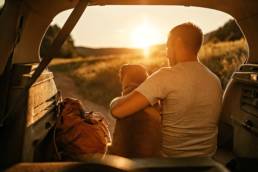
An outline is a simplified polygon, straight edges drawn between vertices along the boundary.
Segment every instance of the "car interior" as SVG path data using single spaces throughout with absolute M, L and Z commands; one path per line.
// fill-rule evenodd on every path
M 0 99 L 0 171 L 26 171 L 30 172 L 49 171 L 201 171 L 253 171 L 257 170 L 258 154 L 258 29 L 258 0 L 228 0 L 220 1 L 212 0 L 208 1 L 198 0 L 54 0 L 50 1 L 44 0 L 5 0 L 0 16 Z M 238 71 L 234 72 L 223 93 L 223 104 L 219 128 L 218 154 L 213 159 L 207 158 L 162 158 L 130 159 L 113 155 L 106 155 L 104 159 L 99 157 L 89 158 L 79 162 L 49 162 L 45 155 L 45 145 L 51 138 L 50 132 L 55 124 L 58 112 L 57 105 L 60 101 L 53 74 L 47 67 L 73 29 L 83 13 L 87 14 L 87 6 L 108 6 L 111 5 L 164 5 L 171 6 L 175 5 L 203 7 L 222 11 L 234 17 L 248 44 L 249 51 L 247 61 L 241 65 Z M 54 17 L 67 9 L 74 9 L 57 36 L 49 50 L 49 57 L 42 59 L 39 54 L 40 46 L 45 34 Z

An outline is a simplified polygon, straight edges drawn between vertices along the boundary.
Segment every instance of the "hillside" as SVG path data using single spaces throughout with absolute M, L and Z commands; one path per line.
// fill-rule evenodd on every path
M 115 55 L 130 54 L 135 53 L 137 54 L 142 53 L 142 49 L 132 48 L 97 48 L 83 47 L 81 46 L 75 47 L 73 38 L 70 35 L 69 37 L 65 42 L 59 54 L 57 55 L 60 57 L 68 57 L 68 58 L 80 56 L 83 57 L 94 56 Z M 204 35 L 204 44 L 210 43 L 214 43 L 226 41 L 233 41 L 241 39 L 243 37 L 241 32 L 234 20 L 229 20 L 229 21 L 219 28 L 211 32 Z M 60 27 L 56 25 L 52 25 L 54 26 L 50 26 L 42 42 L 41 51 L 41 56 L 43 57 L 47 55 L 48 48 L 49 48 L 52 42 L 59 31 Z M 155 45 L 150 48 L 152 54 L 160 55 L 161 52 L 164 51 L 166 45 L 165 44 L 161 44 L 159 45 Z
M 204 37 L 204 43 L 213 43 L 227 41 L 233 41 L 241 39 L 243 37 L 242 33 L 237 24 L 235 21 L 236 20 L 230 20 L 227 22 L 222 26 L 215 30 L 211 32 L 206 34 Z
M 76 47 L 76 50 L 77 56 L 96 56 L 111 55 L 126 54 L 137 53 L 141 53 L 142 51 L 141 49 L 125 48 L 97 48 L 81 47 Z
M 235 22 L 234 20 L 230 20 L 227 22 L 222 26 L 215 30 L 204 35 L 204 44 L 212 43 L 216 43 L 228 41 L 233 41 L 241 39 L 243 36 L 238 26 Z M 118 55 L 136 53 L 142 53 L 142 49 L 118 48 L 98 48 L 80 47 L 76 47 L 76 55 L 81 57 L 92 56 L 114 55 Z M 165 50 L 166 46 L 165 44 L 160 44 L 158 45 L 154 45 L 150 48 L 151 54 L 160 55 L 160 54 L 164 54 L 163 51 Z

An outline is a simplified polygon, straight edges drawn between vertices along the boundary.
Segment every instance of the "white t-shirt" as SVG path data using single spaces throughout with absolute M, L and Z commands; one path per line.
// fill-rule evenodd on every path
M 222 101 L 222 90 L 220 80 L 208 69 L 203 65 L 198 62 L 190 61 L 192 62 L 183 62 L 171 67 L 162 68 L 153 74 L 139 86 L 136 90 L 147 98 L 152 105 L 160 99 L 163 100 L 162 111 L 162 132 L 161 155 L 165 157 L 170 157 L 213 156 L 217 148 L 217 139 L 218 127 L 217 127 Z

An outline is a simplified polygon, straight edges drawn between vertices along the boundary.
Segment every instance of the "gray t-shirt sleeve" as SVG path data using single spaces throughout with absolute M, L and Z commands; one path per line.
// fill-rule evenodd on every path
M 163 99 L 167 96 L 168 92 L 165 82 L 170 82 L 165 80 L 167 80 L 167 74 L 165 69 L 160 69 L 147 78 L 142 84 L 134 90 L 140 93 L 144 96 L 145 96 L 151 105 L 154 105 L 159 99 Z

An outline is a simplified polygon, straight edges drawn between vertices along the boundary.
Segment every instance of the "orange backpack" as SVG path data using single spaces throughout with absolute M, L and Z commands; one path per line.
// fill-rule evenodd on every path
M 56 151 L 58 154 L 60 160 L 75 160 L 86 155 L 91 155 L 100 153 L 101 154 L 105 154 L 107 150 L 107 147 L 111 144 L 111 140 L 110 133 L 108 129 L 106 120 L 101 113 L 95 112 L 85 112 L 79 100 L 68 98 L 63 100 L 60 106 L 60 118 L 58 119 L 54 133 L 55 142 L 56 146 Z

